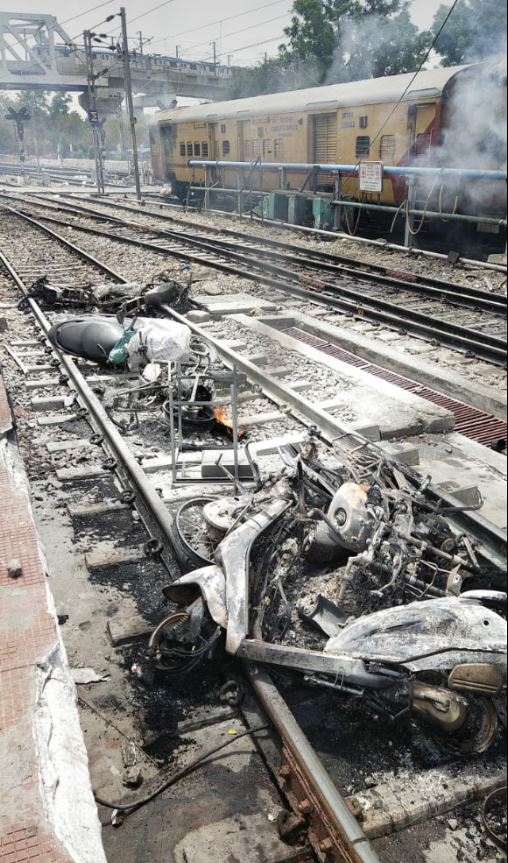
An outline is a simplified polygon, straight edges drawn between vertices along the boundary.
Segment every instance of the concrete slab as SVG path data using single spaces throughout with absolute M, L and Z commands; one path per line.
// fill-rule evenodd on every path
M 362 826 L 367 836 L 372 839 L 402 830 L 407 827 L 427 820 L 437 815 L 446 813 L 467 802 L 484 799 L 489 793 L 503 786 L 505 773 L 484 759 L 480 771 L 477 763 L 464 765 L 459 777 L 451 766 L 417 772 L 412 772 L 410 782 L 404 771 L 400 776 L 360 793 L 347 801 L 361 812 Z
M 111 472 L 99 465 L 93 466 L 81 467 L 61 468 L 56 470 L 55 472 L 57 479 L 61 482 L 76 482 L 102 478 L 111 474 Z
M 243 293 L 222 296 L 200 295 L 193 297 L 194 302 L 215 317 L 240 313 L 246 313 L 254 311 L 274 311 L 278 308 L 276 304 L 260 298 Z
M 94 551 L 90 552 L 85 555 L 85 565 L 90 572 L 117 566 L 121 566 L 146 560 L 146 555 L 145 551 L 142 547 L 132 548 L 113 548 L 106 545 L 96 547 Z
M 420 456 L 418 446 L 410 443 L 396 442 L 398 443 L 383 443 L 382 447 L 388 456 L 409 466 L 417 466 L 420 462 Z
M 380 336 L 371 339 L 347 329 L 332 325 L 300 312 L 295 312 L 288 323 L 288 316 L 279 315 L 269 318 L 262 317 L 262 322 L 274 327 L 288 328 L 292 326 L 296 326 L 339 347 L 349 350 L 368 361 L 379 364 L 392 371 L 418 381 L 450 397 L 466 403 L 505 419 L 507 415 L 507 398 L 506 393 L 485 385 L 478 385 L 458 374 L 422 358 L 411 356 L 384 344 L 379 343 Z
M 221 863 L 225 860 L 246 861 L 253 863 L 284 863 L 296 858 L 295 852 L 280 840 L 276 835 L 272 825 L 263 813 L 246 815 L 232 816 L 190 832 L 175 849 L 175 863 L 187 863 L 192 860 L 205 860 L 209 863 Z M 256 843 L 251 842 L 256 836 Z
M 0 376 L 0 438 L 9 432 L 13 427 L 13 419 L 6 391 L 3 382 L 3 380 Z
M 51 441 L 46 444 L 47 451 L 51 453 L 56 453 L 68 451 L 75 449 L 86 449 L 91 447 L 92 445 L 89 439 L 85 438 L 78 438 L 76 439 L 70 439 L 62 441 L 53 442 Z
M 348 412 L 347 423 L 356 430 L 374 426 L 379 427 L 382 439 L 393 439 L 425 432 L 440 432 L 453 430 L 455 420 L 451 412 L 379 379 L 374 380 L 364 372 L 295 339 L 255 319 L 242 315 L 235 315 L 234 319 L 244 326 L 277 343 L 286 351 L 291 351 L 329 369 L 337 375 L 337 402 L 340 406 L 334 410 Z
M 69 396 L 59 395 L 60 396 L 44 397 L 36 397 L 31 400 L 31 406 L 33 411 L 44 411 L 68 407 L 70 407 L 75 400 L 73 396 Z
M 459 504 L 466 505 L 474 504 L 474 489 L 478 488 L 483 500 L 483 505 L 479 513 L 487 520 L 506 532 L 507 524 L 507 461 L 505 456 L 499 454 L 456 433 L 445 436 L 433 437 L 427 435 L 408 441 L 408 445 L 419 451 L 419 464 L 415 469 L 424 476 L 432 475 L 433 485 L 457 497 Z
M 76 504 L 70 503 L 67 506 L 67 510 L 71 519 L 79 519 L 94 518 L 103 515 L 107 515 L 114 512 L 130 510 L 130 506 L 119 501 L 103 501 L 105 502 Z

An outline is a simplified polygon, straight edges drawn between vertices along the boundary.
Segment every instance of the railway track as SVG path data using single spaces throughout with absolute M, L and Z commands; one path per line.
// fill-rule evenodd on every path
M 106 536 L 119 535 L 131 548 L 134 538 L 143 547 L 143 556 L 129 573 L 129 595 L 137 581 L 134 593 L 142 605 L 153 586 L 147 591 L 147 560 L 150 568 L 149 575 L 157 586 L 168 570 L 171 580 L 175 564 L 172 544 L 174 527 L 169 497 L 155 490 L 166 487 L 163 467 L 159 467 L 152 479 L 148 432 L 136 431 L 143 443 L 136 449 L 111 421 L 101 401 L 102 387 L 125 387 L 125 376 L 97 376 L 95 370 L 64 356 L 50 356 L 44 339 L 40 343 L 33 325 L 24 345 L 8 344 L 10 355 L 16 359 L 31 394 L 40 393 L 47 410 L 64 410 L 72 416 L 55 427 L 66 430 L 55 452 L 92 451 L 94 455 L 84 468 L 57 467 L 62 482 L 79 498 L 79 519 L 114 517 L 107 527 Z M 278 786 L 312 835 L 312 847 L 282 858 L 300 863 L 314 859 L 351 863 L 395 860 L 384 846 L 380 857 L 375 844 L 367 840 L 352 813 L 352 803 L 347 807 L 337 788 L 347 793 L 348 783 L 344 779 L 344 753 L 325 770 L 316 752 L 323 727 L 316 727 L 316 703 L 327 712 L 323 699 L 312 699 L 312 721 L 309 716 L 307 698 L 292 698 L 292 710 L 267 674 L 253 670 L 252 679 L 257 705 L 241 708 L 242 733 L 269 719 L 277 730 L 276 749 L 283 752 L 283 762 L 273 756 L 273 737 L 266 739 L 264 733 L 252 733 L 255 745 L 271 766 Z M 0 244 L 4 274 L 25 297 L 31 281 L 45 271 L 60 283 L 71 280 L 74 286 L 85 286 L 98 280 L 127 281 L 120 273 L 40 225 L 14 217 L 0 227 Z M 252 362 L 219 342 L 217 346 L 226 362 L 240 363 L 254 383 L 279 404 L 276 381 L 270 380 L 270 370 L 258 369 Z M 324 436 L 340 436 L 341 424 L 302 398 L 297 412 L 308 422 L 322 424 Z M 27 303 L 44 338 L 50 322 L 32 298 Z M 347 434 L 342 442 L 351 448 L 366 446 L 361 436 Z M 358 717 L 344 719 L 345 738 L 357 728 Z M 91 480 L 98 484 L 92 498 L 81 499 Z M 367 770 L 372 758 L 367 750 L 357 758 Z M 350 790 L 361 791 L 362 778 L 349 782 Z M 23 225 L 23 240 L 12 226 Z M 123 522 L 116 522 L 120 506 Z M 306 725 L 311 742 L 301 730 Z M 197 333 L 206 338 L 205 332 L 194 326 Z M 69 393 L 77 401 L 68 404 Z M 151 599 L 149 612 L 156 610 Z M 160 439 L 156 437 L 156 447 L 160 449 Z
M 47 373 L 57 375 L 57 388 L 70 388 L 71 405 L 67 396 L 59 395 L 40 399 L 54 410 L 66 403 L 72 414 L 60 425 L 71 429 L 63 439 L 48 443 L 51 453 L 68 454 L 78 449 L 92 450 L 93 456 L 83 471 L 57 467 L 56 476 L 67 483 L 65 497 L 76 519 L 82 524 L 97 516 L 106 524 L 101 537 L 94 533 L 94 543 L 104 544 L 113 534 L 120 548 L 119 556 L 130 569 L 130 579 L 146 579 L 146 564 L 150 562 L 150 589 L 173 579 L 174 569 L 174 520 L 152 481 L 138 464 L 138 460 L 105 411 L 95 390 L 104 386 L 107 376 L 84 375 L 75 361 L 48 348 L 46 338 L 51 323 L 35 301 L 29 297 L 25 279 L 31 280 L 38 265 L 35 257 L 29 264 L 25 256 L 15 268 L 5 253 L 0 252 L 0 275 L 9 277 L 28 306 L 37 326 L 30 326 L 30 336 L 39 329 L 42 337 L 13 343 L 8 352 L 25 374 L 25 383 L 31 394 L 48 390 Z M 318 757 L 270 677 L 260 669 L 251 668 L 249 674 L 260 707 L 250 708 L 249 717 L 240 711 L 241 735 L 249 734 L 249 720 L 254 729 L 250 734 L 253 747 L 262 751 L 279 739 L 290 775 L 296 770 L 300 781 L 304 779 L 302 792 L 311 797 L 315 808 L 309 821 L 315 836 L 317 859 L 340 860 L 349 863 L 376 863 L 378 858 L 344 800 L 327 775 Z M 86 286 L 93 276 L 107 277 L 113 282 L 126 281 L 116 273 L 70 244 L 55 251 L 55 244 L 46 235 L 42 240 L 41 257 L 52 257 L 52 269 L 59 279 L 72 277 L 74 282 Z M 270 720 L 272 730 L 271 741 L 255 730 L 261 719 L 252 722 L 253 715 Z M 310 846 L 296 854 L 288 849 L 287 861 L 314 861 Z M 71 500 L 83 496 L 83 489 L 91 478 L 97 483 L 93 497 L 78 505 Z M 108 553 L 102 558 L 96 551 L 93 566 L 89 556 L 88 571 L 108 569 Z M 111 380 L 118 389 L 124 387 L 128 376 L 118 375 Z M 98 712 L 85 699 L 81 699 L 85 711 Z M 303 802 L 292 789 L 294 807 Z M 211 731 L 219 720 L 210 722 Z M 2 299 L 9 296 L 4 287 Z M 109 556 L 110 566 L 115 558 L 113 554 Z M 283 783 L 289 784 L 287 771 Z M 6 245 L 2 237 L 1 248 Z
M 506 421 L 494 416 L 487 411 L 476 408 L 428 386 L 423 387 L 416 381 L 398 374 L 394 374 L 380 365 L 370 362 L 364 362 L 351 352 L 329 343 L 321 337 L 307 333 L 300 328 L 290 327 L 287 332 L 305 344 L 311 345 L 326 353 L 356 368 L 362 367 L 371 375 L 385 380 L 409 392 L 414 392 L 430 402 L 445 407 L 453 413 L 456 419 L 458 431 L 466 436 L 487 446 L 494 445 L 507 439 Z M 51 245 L 55 240 L 73 250 L 74 245 L 59 232 L 60 222 L 46 219 L 42 221 L 19 213 L 17 217 L 23 219 L 37 231 L 42 231 L 41 248 Z M 40 262 L 34 261 L 30 250 L 25 278 L 34 280 L 44 271 L 46 257 L 43 252 Z M 121 277 L 109 266 L 96 261 L 96 266 L 109 278 L 113 272 L 117 281 L 121 281 Z M 74 279 L 77 288 L 81 285 L 78 270 Z M 58 276 L 58 265 L 53 265 L 52 272 Z M 93 235 L 97 235 L 96 229 L 91 229 Z M 112 239 L 117 240 L 116 234 Z M 158 255 L 161 250 L 157 247 Z M 99 235 L 104 236 L 100 230 Z
M 67 224 L 78 230 L 156 252 L 188 262 L 193 262 L 285 292 L 296 298 L 320 304 L 350 316 L 370 320 L 401 332 L 413 334 L 437 344 L 442 344 L 501 366 L 505 366 L 506 313 L 505 298 L 488 292 L 448 285 L 438 285 L 434 279 L 412 281 L 331 261 L 332 256 L 316 256 L 295 247 L 290 251 L 274 250 L 273 245 L 237 239 L 235 243 L 194 230 L 190 237 L 183 226 L 181 231 L 164 230 L 109 215 L 105 217 L 100 211 L 74 205 L 51 205 L 33 204 L 38 218 L 58 226 Z M 44 214 L 44 208 L 66 213 L 66 221 Z M 101 227 L 91 227 L 84 217 L 101 222 Z M 111 230 L 105 227 L 106 220 L 110 222 Z

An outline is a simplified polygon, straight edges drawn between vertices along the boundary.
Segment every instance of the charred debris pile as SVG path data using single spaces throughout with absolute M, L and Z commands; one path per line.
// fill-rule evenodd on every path
M 107 407 L 113 421 L 127 431 L 136 426 L 138 412 L 150 411 L 170 440 L 174 486 L 179 484 L 178 461 L 184 451 L 215 450 L 210 435 L 218 429 L 226 440 L 223 453 L 200 479 L 207 493 L 182 503 L 174 522 L 174 546 L 181 573 L 164 591 L 169 613 L 154 631 L 146 652 L 146 662 L 170 678 L 185 676 L 211 660 L 218 649 L 242 660 L 260 663 L 339 699 L 362 701 L 369 712 L 397 723 L 409 718 L 423 725 L 447 749 L 464 757 L 487 751 L 497 738 L 506 687 L 506 576 L 501 559 L 475 530 L 471 512 L 441 499 L 428 479 L 390 458 L 373 444 L 348 431 L 332 444 L 325 442 L 316 428 L 303 435 L 301 444 L 279 444 L 267 465 L 260 464 L 238 422 L 237 395 L 245 377 L 221 365 L 214 350 L 182 323 L 168 317 L 168 308 L 190 312 L 189 287 L 162 276 L 151 285 L 110 285 L 79 292 L 63 290 L 42 279 L 33 286 L 32 295 L 56 313 L 72 307 L 83 316 L 56 320 L 49 337 L 59 350 L 108 367 L 132 372 Z M 217 390 L 231 394 L 226 403 L 218 401 Z M 208 493 L 215 479 L 220 490 Z

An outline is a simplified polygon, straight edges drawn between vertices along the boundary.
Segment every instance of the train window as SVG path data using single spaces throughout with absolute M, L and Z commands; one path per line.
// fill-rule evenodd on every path
M 370 137 L 366 136 L 358 136 L 356 140 L 356 157 L 359 158 L 367 156 L 367 158 L 370 154 Z
M 221 124 L 220 130 L 222 135 L 226 133 L 226 124 Z
M 273 155 L 273 143 L 272 141 L 268 139 L 264 139 L 262 143 L 263 145 L 262 149 L 263 155 L 263 157 L 269 156 Z
M 203 142 L 201 146 L 202 152 L 202 157 L 206 159 L 209 155 L 209 149 L 208 142 Z
M 201 155 L 201 144 L 195 142 L 194 145 L 194 156 L 200 157 Z
M 255 138 L 252 142 L 252 155 L 253 157 L 257 157 L 261 155 L 261 141 Z
M 193 156 L 193 146 L 192 142 L 188 142 L 187 145 L 187 155 L 191 157 Z
M 396 151 L 396 139 L 395 135 L 382 135 L 380 142 L 380 158 L 383 163 L 389 165 L 393 165 L 395 161 Z
M 276 158 L 282 158 L 284 155 L 284 140 L 282 139 L 276 139 L 274 143 L 274 154 Z
M 360 116 L 359 121 L 359 126 L 362 130 L 368 128 L 368 116 L 363 115 L 365 116 Z
M 226 156 L 230 154 L 231 149 L 229 140 L 224 140 L 222 146 L 223 152 L 223 156 Z
M 186 157 L 186 144 L 183 142 L 181 142 L 180 145 L 180 156 Z

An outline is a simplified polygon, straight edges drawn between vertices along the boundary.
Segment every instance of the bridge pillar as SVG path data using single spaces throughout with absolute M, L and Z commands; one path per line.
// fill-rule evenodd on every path
M 114 115 L 118 110 L 121 105 L 124 95 L 122 92 L 112 92 L 106 88 L 97 88 L 97 93 L 96 104 L 99 115 L 106 116 Z M 79 95 L 79 104 L 87 113 L 89 110 L 89 96 L 87 91 Z

